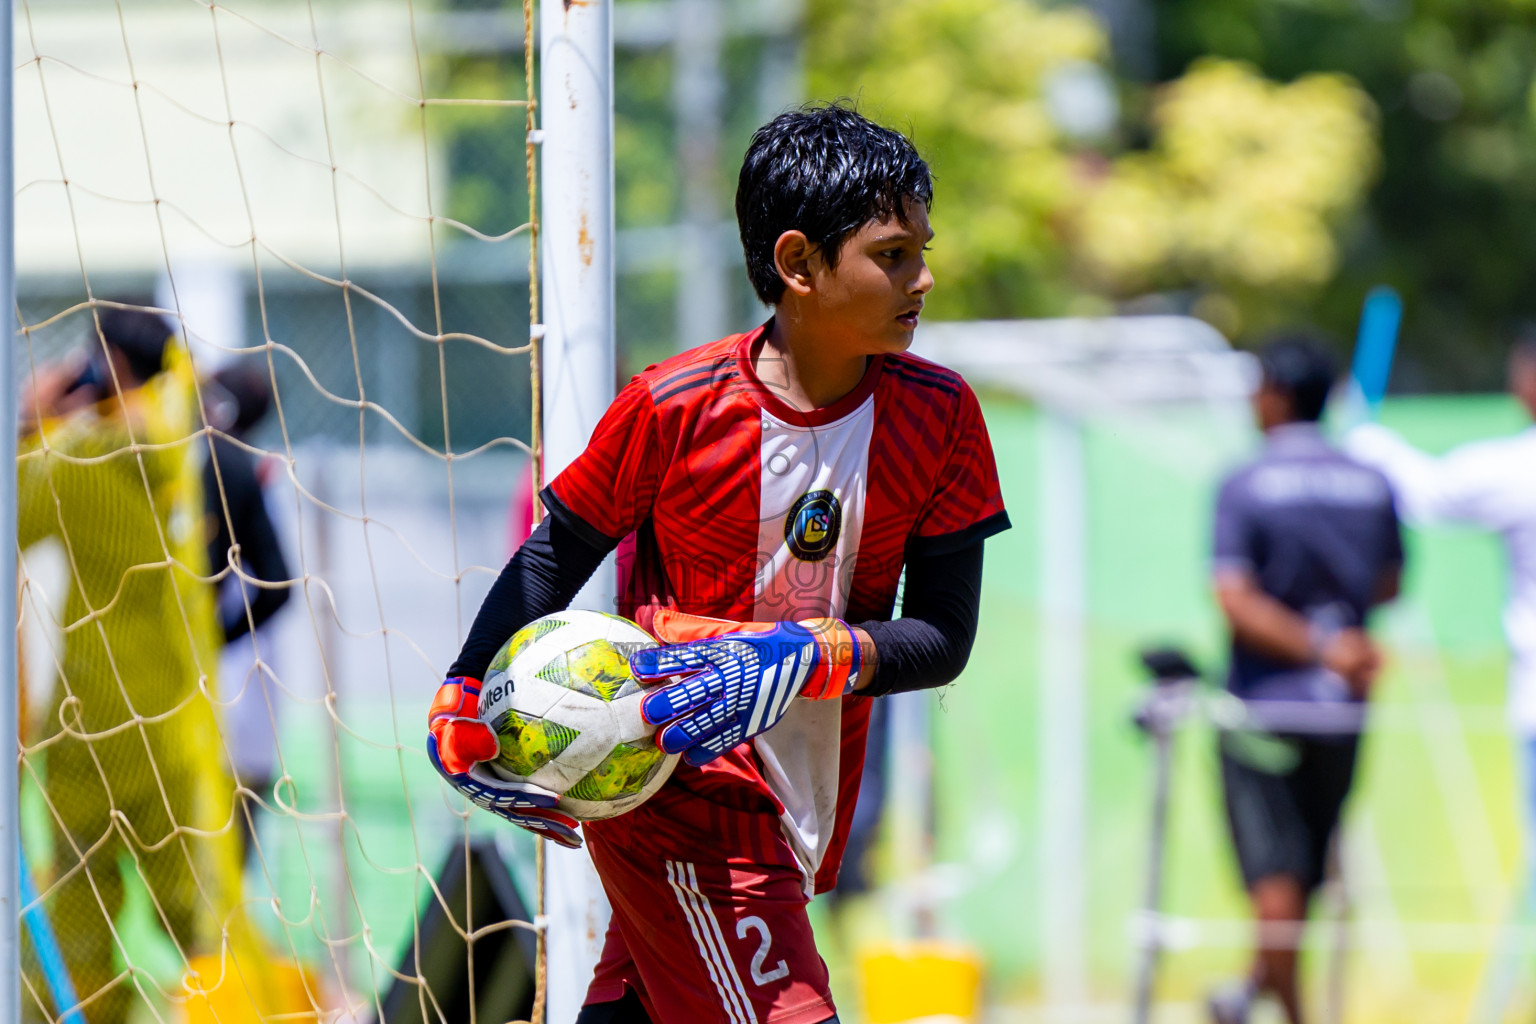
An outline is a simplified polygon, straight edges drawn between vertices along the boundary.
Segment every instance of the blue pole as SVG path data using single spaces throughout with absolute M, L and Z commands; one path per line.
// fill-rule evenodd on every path
M 43 907 L 37 903 L 37 895 L 24 850 L 18 846 L 18 882 L 21 907 L 31 907 L 22 913 L 22 918 L 31 937 L 34 949 L 56 1010 L 60 1013 L 57 1024 L 85 1024 L 84 1017 L 77 1008 L 78 998 L 59 946 Z
M 1402 302 L 1397 293 L 1389 287 L 1379 286 L 1368 292 L 1362 312 L 1351 372 L 1351 404 L 1357 407 L 1351 410 L 1351 419 L 1361 422 L 1375 417 L 1388 386 L 1402 315 Z

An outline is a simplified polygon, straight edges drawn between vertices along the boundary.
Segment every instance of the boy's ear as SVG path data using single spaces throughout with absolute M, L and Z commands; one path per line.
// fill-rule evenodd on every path
M 781 234 L 775 244 L 773 252 L 777 271 L 787 290 L 801 296 L 808 295 L 813 289 L 813 264 L 817 256 L 817 248 L 800 230 L 790 230 Z

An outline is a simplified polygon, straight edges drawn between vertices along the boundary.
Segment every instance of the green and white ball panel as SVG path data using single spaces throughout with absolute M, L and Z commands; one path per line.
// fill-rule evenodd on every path
M 617 744 L 634 737 L 620 730 L 620 720 L 609 703 L 584 694 L 572 692 L 568 694 L 545 715 L 544 721 L 557 722 L 562 727 L 581 734 L 556 757 L 563 766 L 584 773 L 596 768 Z
M 521 714 L 516 710 L 509 708 L 500 713 L 491 723 L 501 741 L 500 755 L 492 762 L 495 766 L 522 778 L 530 778 L 565 751 L 579 736 L 578 732 L 552 720 Z
M 665 782 L 678 758 L 664 755 L 654 744 L 653 729 L 644 722 L 639 709 L 644 690 L 632 677 L 627 659 L 636 649 L 655 646 L 655 641 L 636 625 L 615 615 L 574 610 L 543 617 L 516 633 L 494 659 L 482 692 L 481 714 L 501 738 L 501 755 L 490 764 L 500 776 L 529 782 L 563 794 L 560 808 L 583 820 L 611 817 L 636 807 Z
M 553 657 L 537 672 L 536 677 L 606 701 L 611 701 L 642 689 L 633 677 L 628 662 L 628 655 L 633 648 L 625 649 L 608 638 L 592 641 Z

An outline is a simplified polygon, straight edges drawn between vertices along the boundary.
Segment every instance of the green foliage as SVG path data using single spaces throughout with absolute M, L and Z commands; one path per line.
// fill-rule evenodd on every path
M 1057 312 L 1070 306 L 1076 292 L 1067 277 L 1067 257 L 1058 223 L 1076 193 L 1073 161 L 1047 111 L 1043 91 L 1050 74 L 1074 62 L 1100 60 L 1107 45 L 1093 18 L 1080 8 L 1045 9 L 1030 3 L 986 0 L 817 0 L 809 5 L 806 39 L 809 95 L 821 99 L 851 96 L 867 114 L 908 131 L 934 169 L 937 191 L 932 217 L 936 238 L 931 261 L 938 284 L 930 302 L 935 315 L 947 318 L 1008 316 Z
M 444 145 L 447 168 L 433 168 L 434 174 L 446 174 L 449 184 L 447 216 L 486 235 L 500 235 L 528 221 L 528 201 L 525 134 L 526 111 L 523 107 L 489 105 L 428 107 L 430 136 Z M 435 59 L 427 68 L 431 92 L 446 97 L 486 100 L 526 99 L 526 77 L 522 52 L 497 54 L 455 55 Z M 473 11 L 513 10 L 500 0 L 444 0 L 448 10 Z M 455 232 L 445 240 L 451 244 L 464 238 Z
M 1513 321 L 1536 314 L 1536 78 L 1536 5 L 1526 0 L 1425 0 L 1361 0 L 1359 4 L 1319 0 L 1158 0 L 1156 14 L 1159 74 L 1172 78 L 1209 54 L 1245 60 L 1272 78 L 1287 80 L 1316 70 L 1345 71 L 1361 84 L 1381 111 L 1381 170 L 1364 218 L 1346 240 L 1338 275 L 1297 314 L 1310 316 L 1340 334 L 1351 334 L 1362 294 L 1372 285 L 1387 281 L 1404 293 L 1406 311 L 1397 384 L 1425 388 L 1496 387 L 1501 383 L 1503 350 Z
M 866 111 L 909 127 L 937 176 L 934 311 L 941 316 L 1036 316 L 1108 309 L 1110 301 L 1170 289 L 1205 296 L 1200 309 L 1229 329 L 1274 318 L 1284 299 L 1305 298 L 1332 278 L 1339 261 L 1337 234 L 1360 199 L 1375 166 L 1374 111 L 1368 99 L 1343 76 L 1309 76 L 1282 87 L 1233 62 L 1208 62 L 1147 97 L 1129 135 L 1148 140 L 1147 149 L 1117 152 L 1111 139 L 1098 151 L 1069 139 L 1053 121 L 1046 95 L 1054 74 L 1108 57 L 1106 36 L 1084 9 L 986 0 L 823 0 L 813 6 L 808 42 L 812 95 L 832 96 L 853 91 Z
M 674 221 L 679 206 L 675 163 L 676 135 L 671 107 L 672 65 L 670 50 L 622 51 L 615 54 L 615 119 L 614 132 L 616 221 L 619 227 L 663 225 Z
M 1092 148 L 1073 143 L 1052 126 L 1042 94 L 1053 73 L 1074 61 L 1106 61 L 1103 31 L 1080 9 L 1013 0 L 811 0 L 806 40 L 811 96 L 853 96 L 866 111 L 910 130 L 937 173 L 934 313 L 944 316 L 1037 316 L 1100 308 L 1152 292 L 1166 305 L 1193 310 L 1239 338 L 1253 338 L 1281 323 L 1313 322 L 1342 338 L 1352 336 L 1363 293 L 1380 282 L 1398 286 L 1408 304 L 1398 385 L 1417 387 L 1497 386 L 1511 323 L 1536 310 L 1536 4 L 1529 0 L 1357 0 L 1153 0 L 1157 83 L 1122 82 L 1123 135 Z
M 1357 86 L 1341 76 L 1313 74 L 1285 86 L 1269 82 L 1238 62 L 1206 60 L 1160 91 L 1152 108 L 1153 145 L 1145 152 L 1122 156 L 1088 194 L 1076 222 L 1076 249 L 1101 283 L 1118 294 L 1161 288 L 1197 288 L 1204 294 L 1195 309 L 1232 334 L 1287 314 L 1287 301 L 1304 301 L 1335 276 L 1339 261 L 1336 229 L 1361 201 L 1376 165 L 1375 108 Z

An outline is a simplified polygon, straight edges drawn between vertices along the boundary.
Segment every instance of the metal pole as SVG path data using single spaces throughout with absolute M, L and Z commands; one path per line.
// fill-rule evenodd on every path
M 1161 953 L 1162 939 L 1159 917 L 1166 844 L 1166 830 L 1172 759 L 1173 723 L 1161 707 L 1154 705 L 1148 726 L 1154 738 L 1156 753 L 1152 834 L 1150 838 L 1148 872 L 1145 882 L 1142 927 L 1136 939 L 1140 945 L 1135 991 L 1134 1024 L 1150 1024 L 1157 965 Z M 1154 703 L 1162 695 L 1153 695 Z
M 545 333 L 543 342 L 544 478 L 550 481 L 584 449 L 594 426 L 613 398 L 615 389 L 612 130 L 613 123 L 611 18 L 613 0 L 590 0 L 581 4 L 551 0 L 541 5 L 541 250 Z M 581 592 L 588 606 L 612 610 L 614 584 L 607 574 Z
M 0 0 L 0 52 L 6 59 L 0 74 L 0 311 L 11 326 L 2 334 L 8 340 L 0 357 L 0 463 L 7 467 L 0 475 L 0 599 L 0 659 L 0 736 L 6 751 L 0 758 L 0 959 L 0 1023 L 18 1024 L 21 1012 L 19 897 L 19 676 L 16 644 L 17 598 L 16 425 L 17 421 L 14 349 L 15 320 L 13 108 L 13 6 L 11 0 Z
M 1087 999 L 1087 887 L 1088 725 L 1086 603 L 1087 599 L 1086 496 L 1082 427 L 1076 417 L 1047 408 L 1040 424 L 1040 490 L 1043 503 L 1040 516 L 1042 629 L 1040 634 L 1039 733 L 1041 880 L 1039 935 L 1048 1020 L 1064 1019 Z
M 543 469 L 545 481 L 552 479 L 584 449 L 595 425 L 612 400 L 615 390 L 612 31 L 612 0 L 544 0 L 540 5 L 541 252 L 542 302 L 545 332 L 542 343 Z M 548 971 L 547 1020 L 561 1022 L 575 1019 L 600 952 L 610 911 L 587 852 L 551 849 L 547 855 L 545 880 Z M 611 557 L 573 601 L 571 606 L 613 612 L 616 601 L 616 577 Z

